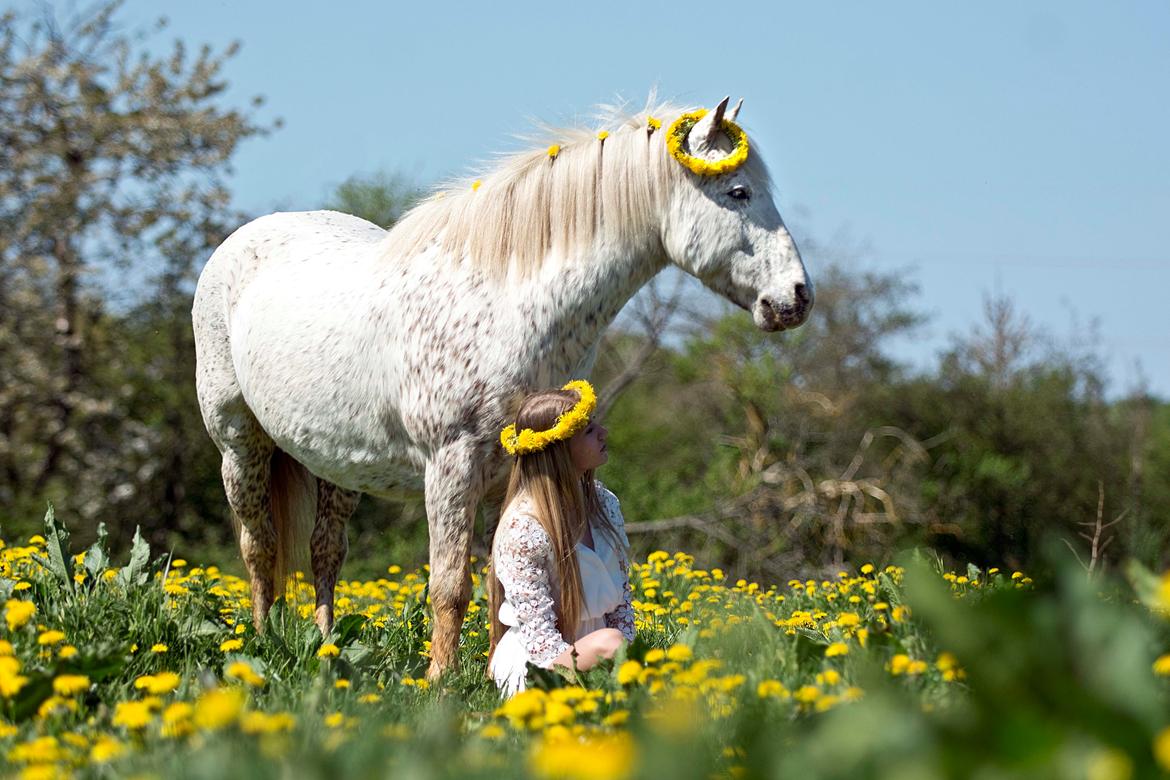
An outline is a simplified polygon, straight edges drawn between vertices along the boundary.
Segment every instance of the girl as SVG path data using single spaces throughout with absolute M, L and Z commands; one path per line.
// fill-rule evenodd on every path
M 593 470 L 607 461 L 606 429 L 591 418 L 597 400 L 590 384 L 580 379 L 555 390 L 528 395 L 518 411 L 516 423 L 505 428 L 500 439 L 508 453 L 516 456 L 494 540 L 491 567 L 487 577 L 490 617 L 489 672 L 506 697 L 524 689 L 527 662 L 546 669 L 561 666 L 589 669 L 602 658 L 611 658 L 623 641 L 635 639 L 624 522 L 615 495 L 593 479 Z

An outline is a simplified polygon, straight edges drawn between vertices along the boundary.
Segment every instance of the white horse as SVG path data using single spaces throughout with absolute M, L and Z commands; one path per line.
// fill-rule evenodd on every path
M 309 534 L 318 627 L 327 635 L 333 624 L 333 591 L 347 550 L 345 525 L 361 493 L 390 496 L 424 487 L 430 544 L 429 591 L 434 620 L 429 677 L 456 664 L 459 633 L 470 595 L 469 556 L 476 510 L 482 499 L 489 514 L 497 513 L 507 462 L 497 437 L 525 393 L 589 375 L 603 332 L 634 293 L 670 262 L 751 313 L 758 328 L 771 332 L 801 325 L 812 306 L 811 286 L 795 245 L 773 202 L 767 170 L 753 148 L 741 166 L 713 175 L 701 175 L 681 163 L 730 161 L 738 128 L 725 100 L 690 128 L 677 155 L 665 140 L 679 109 L 661 105 L 608 124 L 608 131 L 562 131 L 557 145 L 511 156 L 472 184 L 431 196 L 388 232 L 358 218 L 334 212 L 275 213 L 242 226 L 215 251 L 201 274 L 193 305 L 199 400 L 207 430 L 222 454 L 222 475 L 251 582 L 255 626 L 261 630 L 278 582 Z

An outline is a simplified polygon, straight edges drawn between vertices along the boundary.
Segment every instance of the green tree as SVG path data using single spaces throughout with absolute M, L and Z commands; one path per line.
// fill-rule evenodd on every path
M 408 210 L 423 197 L 424 191 L 403 175 L 383 172 L 368 175 L 353 175 L 337 186 L 324 208 L 358 216 L 389 230 L 401 217 Z
M 225 66 L 237 47 L 216 53 L 206 46 L 192 54 L 178 41 L 164 57 L 148 52 L 144 35 L 122 33 L 115 22 L 119 2 L 105 2 L 61 23 L 46 10 L 39 15 L 4 14 L 0 19 L 0 221 L 0 498 L 15 522 L 33 516 L 48 498 L 67 515 L 106 520 L 115 534 L 138 522 L 156 530 L 174 526 L 184 502 L 155 500 L 190 479 L 188 453 L 206 444 L 205 437 L 191 440 L 197 408 L 165 390 L 144 408 L 141 398 L 159 388 L 179 388 L 193 382 L 188 307 L 194 268 L 241 218 L 230 211 L 226 177 L 232 155 L 243 140 L 268 132 L 249 112 L 221 106 Z M 132 341 L 153 306 L 156 351 L 147 363 L 131 366 L 139 342 Z

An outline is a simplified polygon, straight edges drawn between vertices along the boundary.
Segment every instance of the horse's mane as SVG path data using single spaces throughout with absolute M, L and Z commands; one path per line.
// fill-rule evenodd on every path
M 412 257 L 436 242 L 443 254 L 456 259 L 466 259 L 492 276 L 535 271 L 553 252 L 562 256 L 605 239 L 633 247 L 636 241 L 657 242 L 651 225 L 672 188 L 690 174 L 667 153 L 665 139 L 670 124 L 687 109 L 664 103 L 653 104 L 653 97 L 645 109 L 629 115 L 618 108 L 602 107 L 592 128 L 541 128 L 540 147 L 504 156 L 495 166 L 467 179 L 447 183 L 404 215 L 386 239 L 386 255 L 392 258 Z M 769 175 L 759 155 L 752 150 L 747 163 L 757 181 L 768 187 Z M 648 118 L 660 120 L 661 127 L 649 133 Z M 555 159 L 550 158 L 549 146 L 559 146 Z M 598 136 L 603 129 L 609 135 L 602 140 Z

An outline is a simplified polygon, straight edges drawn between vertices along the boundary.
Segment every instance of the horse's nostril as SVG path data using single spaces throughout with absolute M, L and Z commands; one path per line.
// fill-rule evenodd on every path
M 767 310 L 773 310 L 773 302 L 771 298 L 767 297 L 762 297 L 760 300 L 760 304 Z
M 807 286 L 801 282 L 795 285 L 794 293 L 796 297 L 801 303 L 806 304 L 810 301 L 810 295 Z

